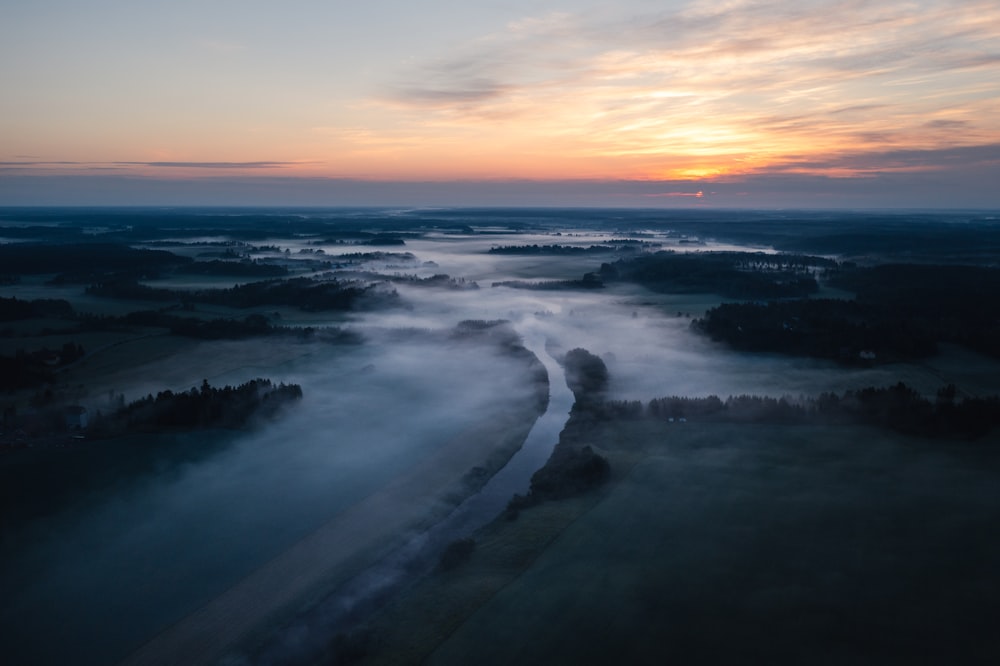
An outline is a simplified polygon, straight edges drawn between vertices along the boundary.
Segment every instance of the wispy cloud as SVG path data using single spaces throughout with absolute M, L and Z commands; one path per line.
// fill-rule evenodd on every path
M 900 149 L 884 151 L 858 152 L 839 155 L 833 158 L 815 161 L 804 160 L 783 165 L 775 165 L 772 170 L 776 172 L 784 171 L 789 172 L 824 170 L 841 170 L 856 174 L 872 171 L 877 172 L 887 172 L 942 171 L 957 167 L 967 170 L 989 167 L 995 169 L 1000 165 L 1000 143 L 989 145 L 980 145 L 933 149 Z
M 115 164 L 123 165 L 171 168 L 193 168 L 216 169 L 265 169 L 284 168 L 301 164 L 297 162 L 262 161 L 240 162 L 179 162 L 160 161 L 156 162 L 116 162 Z
M 303 162 L 261 161 L 235 162 L 213 161 L 114 161 L 106 162 L 84 161 L 49 161 L 35 159 L 31 160 L 0 161 L 0 167 L 11 169 L 20 169 L 29 170 L 43 168 L 107 169 L 141 167 L 175 169 L 250 170 L 269 169 L 281 169 L 303 165 Z
M 505 30 L 408 70 L 375 102 L 397 113 L 398 126 L 420 127 L 428 136 L 446 136 L 461 127 L 479 132 L 482 147 L 532 143 L 595 165 L 609 173 L 620 169 L 632 176 L 720 174 L 754 171 L 808 157 L 799 166 L 850 168 L 839 156 L 868 153 L 874 161 L 908 150 L 943 156 L 951 146 L 995 145 L 1000 134 L 1000 6 L 994 0 L 889 2 L 858 0 L 787 2 L 746 0 L 726 3 L 697 2 L 680 11 L 652 13 L 623 20 L 556 14 L 515 22 Z
M 489 79 L 477 79 L 473 78 L 464 80 L 452 80 L 436 85 L 432 82 L 420 87 L 403 88 L 397 91 L 396 96 L 411 103 L 436 107 L 487 102 L 503 95 L 506 90 L 505 86 Z

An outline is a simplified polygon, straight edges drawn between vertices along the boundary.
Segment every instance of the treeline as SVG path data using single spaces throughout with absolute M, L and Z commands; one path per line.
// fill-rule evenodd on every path
M 72 317 L 74 312 L 70 302 L 64 299 L 45 299 L 25 300 L 14 297 L 10 298 L 0 297 L 0 322 L 5 322 L 37 318 L 55 318 Z
M 724 400 L 716 396 L 697 398 L 674 396 L 654 399 L 645 405 L 638 401 L 606 401 L 593 403 L 586 409 L 590 417 L 601 420 L 649 418 L 679 423 L 689 422 L 770 423 L 801 424 L 861 424 L 887 428 L 907 435 L 930 438 L 953 438 L 978 439 L 1000 425 L 1000 396 L 957 399 L 957 389 L 952 385 L 942 388 L 933 401 L 901 382 L 889 387 L 869 387 L 840 394 L 827 392 L 813 398 L 804 397 L 797 399 L 750 395 L 731 396 Z
M 578 447 L 564 442 L 562 437 L 550 457 L 543 466 L 532 475 L 527 495 L 515 494 L 508 503 L 505 512 L 506 517 L 511 520 L 516 519 L 520 511 L 544 502 L 578 496 L 604 484 L 610 477 L 611 469 L 607 459 L 597 453 L 589 446 Z
M 177 290 L 146 286 L 132 280 L 115 280 L 93 284 L 85 290 L 89 294 L 104 297 L 169 302 L 213 304 L 236 308 L 247 308 L 261 306 L 287 305 L 311 312 L 318 311 L 359 309 L 370 305 L 395 303 L 398 299 L 396 292 L 387 290 L 379 284 L 331 279 L 319 280 L 303 277 L 284 280 L 270 280 L 237 285 L 227 289 Z
M 285 266 L 245 259 L 237 261 L 217 260 L 208 261 L 195 261 L 178 268 L 176 272 L 184 274 L 218 276 L 245 277 L 280 277 L 288 274 L 288 270 Z
M 81 242 L 72 244 L 23 243 L 0 244 L 0 264 L 5 272 L 12 274 L 42 274 L 49 273 L 72 274 L 92 274 L 97 270 L 106 273 L 121 271 L 145 271 L 188 263 L 193 260 L 162 250 L 136 249 L 123 244 L 95 242 L 91 243 Z
M 716 293 L 729 298 L 765 299 L 799 297 L 814 293 L 819 289 L 814 270 L 836 267 L 836 262 L 828 259 L 804 255 L 739 252 L 710 252 L 680 253 L 661 251 L 602 265 L 599 274 L 604 282 L 625 281 L 640 284 L 654 291 L 666 293 Z
M 389 252 L 377 251 L 375 252 L 357 252 L 334 255 L 329 255 L 330 260 L 355 262 L 376 261 L 397 261 L 410 262 L 416 260 L 416 256 L 409 252 Z
M 518 245 L 496 246 L 490 248 L 487 253 L 506 255 L 541 255 L 574 256 L 597 254 L 606 254 L 619 252 L 635 252 L 641 249 L 640 241 L 628 241 L 624 240 L 613 243 L 585 246 L 560 245 L 556 244 L 539 245 L 535 244 L 529 245 Z
M 492 282 L 492 287 L 505 287 L 517 289 L 546 291 L 553 290 L 601 289 L 605 286 L 597 273 L 586 273 L 582 279 L 576 280 L 561 280 L 533 281 L 512 280 Z
M 154 432 L 211 428 L 223 428 L 236 429 L 246 427 L 254 419 L 272 418 L 283 408 L 302 397 L 301 386 L 294 384 L 273 384 L 269 379 L 255 379 L 235 387 L 214 388 L 204 381 L 200 387 L 177 393 L 168 390 L 134 401 L 107 415 L 98 415 L 87 429 L 88 434 L 99 437 L 110 436 L 133 432 Z
M 18 350 L 13 356 L 0 355 L 0 390 L 6 391 L 37 387 L 52 380 L 53 370 L 67 365 L 81 358 L 86 353 L 82 346 L 73 342 L 66 342 L 58 350 L 45 347 L 31 351 Z
M 390 282 L 406 284 L 410 286 L 438 288 L 456 290 L 479 289 L 479 285 L 474 281 L 468 281 L 464 278 L 454 278 L 446 274 L 436 274 L 429 277 L 423 278 L 413 275 L 394 276 L 385 278 Z
M 301 337 L 310 337 L 318 331 L 312 327 L 293 327 L 273 325 L 265 315 L 254 313 L 240 319 L 230 318 L 219 318 L 207 319 L 181 316 L 163 311 L 137 311 L 119 316 L 77 313 L 68 301 L 60 299 L 38 299 L 30 301 L 0 297 L 0 322 L 5 322 L 37 318 L 58 318 L 66 321 L 66 327 L 58 330 L 60 334 L 100 330 L 117 330 L 137 326 L 159 327 L 168 329 L 173 334 L 202 339 L 237 339 L 268 335 L 287 335 Z M 357 335 L 335 328 L 325 327 L 319 330 L 329 340 L 358 341 Z M 36 353 L 50 359 L 55 352 L 43 351 Z M 0 330 L 0 335 L 11 336 L 14 332 L 10 329 Z M 66 354 L 64 349 L 59 352 L 65 358 Z
M 523 347 L 521 338 L 509 320 L 504 319 L 488 320 L 461 320 L 451 331 L 449 337 L 453 340 L 486 340 L 497 344 L 502 347 Z
M 850 363 L 867 363 L 926 357 L 935 353 L 939 342 L 952 342 L 995 357 L 1000 357 L 1000 287 L 1000 270 L 978 266 L 893 264 L 861 268 L 848 263 L 827 272 L 831 285 L 856 293 L 855 300 L 809 299 L 763 303 L 755 302 L 724 304 L 713 308 L 693 325 L 698 330 L 739 350 L 774 352 L 832 359 Z
M 228 249 L 221 253 L 210 253 L 224 258 L 207 261 L 198 261 L 175 255 L 177 261 L 132 265 L 111 264 L 105 265 L 99 263 L 82 268 L 61 271 L 49 280 L 48 284 L 57 285 L 120 281 L 125 282 L 160 278 L 168 274 L 263 278 L 281 277 L 289 274 L 288 268 L 280 265 L 240 257 Z
M 371 232 L 356 230 L 326 230 L 324 239 L 311 241 L 313 245 L 349 244 L 375 246 L 401 246 L 406 244 L 403 238 L 420 234 L 415 234 L 388 232 Z
M 180 316 L 160 311 L 137 311 L 120 316 L 96 315 L 84 315 L 80 317 L 80 330 L 115 330 L 138 326 L 167 328 L 171 334 L 205 340 L 239 339 L 267 336 L 286 336 L 309 339 L 319 336 L 326 342 L 358 343 L 362 340 L 357 334 L 334 327 L 324 328 L 276 326 L 264 315 L 255 313 L 239 319 L 216 318 L 208 319 Z
M 979 266 L 953 265 L 887 264 L 867 268 L 847 267 L 830 273 L 831 285 L 855 292 L 857 302 L 869 313 L 911 330 L 925 331 L 927 335 L 940 341 L 957 343 L 995 357 L 1000 357 L 1000 282 L 1000 269 Z
M 697 330 L 740 351 L 770 352 L 830 359 L 850 364 L 864 364 L 926 357 L 937 352 L 935 329 L 920 320 L 894 317 L 892 312 L 853 301 L 834 299 L 803 299 L 790 301 L 774 301 L 766 303 L 725 303 L 710 309 L 691 325 Z

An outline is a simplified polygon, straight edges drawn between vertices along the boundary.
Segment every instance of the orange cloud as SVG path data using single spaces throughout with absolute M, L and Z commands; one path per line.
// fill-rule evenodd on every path
M 33 107 L 30 82 L 0 102 L 6 124 L 0 131 L 5 170 L 58 172 L 111 169 L 151 175 L 263 174 L 372 179 L 427 180 L 503 178 L 731 181 L 756 174 L 789 173 L 836 177 L 929 169 L 956 150 L 1000 144 L 1000 5 L 993 0 L 807 0 L 797 3 L 768 0 L 703 0 L 679 9 L 642 14 L 628 4 L 591 14 L 543 13 L 506 23 L 491 34 L 444 40 L 437 56 L 393 61 L 395 70 L 348 71 L 341 65 L 301 60 L 303 73 L 255 59 L 255 44 L 223 35 L 201 40 L 180 69 L 161 61 L 156 72 L 134 71 L 116 59 L 131 88 L 105 99 L 84 70 L 60 92 L 75 101 L 71 108 L 51 104 Z M 15 160 L 16 154 L 41 155 L 39 160 Z M 208 69 L 213 76 L 189 77 L 197 69 Z M 17 67 L 4 74 L 17 83 Z
M 549 177 L 581 176 L 702 179 L 788 168 L 818 173 L 830 168 L 840 155 L 903 149 L 934 149 L 990 143 L 1000 137 L 996 100 L 1000 97 L 1000 59 L 993 55 L 1000 36 L 1000 8 L 994 2 L 928 2 L 920 6 L 846 0 L 822 5 L 748 2 L 697 5 L 682 13 L 656 15 L 598 29 L 560 15 L 522 26 L 490 39 L 487 47 L 470 49 L 406 75 L 408 83 L 373 101 L 392 116 L 395 129 L 407 128 L 423 137 L 422 154 L 436 173 L 458 176 L 476 162 L 476 172 L 503 176 L 548 173 Z M 850 173 L 850 167 L 841 164 L 829 173 Z

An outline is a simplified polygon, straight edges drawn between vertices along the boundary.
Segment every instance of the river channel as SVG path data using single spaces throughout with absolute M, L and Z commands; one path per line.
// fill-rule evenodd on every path
M 545 367 L 549 378 L 549 399 L 546 411 L 538 418 L 518 452 L 479 491 L 462 502 L 446 518 L 357 576 L 275 635 L 264 648 L 253 655 L 232 655 L 223 661 L 228 666 L 264 665 L 285 663 L 295 659 L 307 659 L 309 655 L 322 649 L 333 635 L 349 631 L 367 618 L 369 614 L 415 577 L 427 573 L 435 564 L 442 551 L 453 540 L 466 537 L 499 515 L 515 493 L 525 494 L 529 488 L 531 476 L 547 461 L 569 416 L 575 398 L 567 385 L 562 367 L 547 350 L 547 338 L 542 331 L 534 329 L 523 335 L 524 346 L 534 353 Z

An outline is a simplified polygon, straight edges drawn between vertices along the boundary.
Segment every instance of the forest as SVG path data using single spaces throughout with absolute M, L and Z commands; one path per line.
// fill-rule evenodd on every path
M 803 255 L 772 254 L 741 252 L 720 252 L 678 253 L 670 251 L 662 251 L 601 265 L 600 276 L 605 282 L 622 281 L 632 282 L 661 293 L 716 293 L 728 298 L 767 299 L 805 296 L 818 291 L 818 284 L 814 273 L 816 269 L 833 267 L 837 263 L 828 259 Z
M 87 294 L 111 298 L 143 300 L 178 303 L 199 303 L 241 308 L 288 305 L 309 312 L 356 309 L 369 306 L 390 304 L 398 299 L 398 295 L 378 284 L 332 278 L 322 280 L 304 277 L 247 283 L 223 289 L 180 290 L 148 286 L 129 279 L 101 282 L 90 285 L 86 290 Z
M 704 422 L 838 425 L 857 424 L 886 428 L 905 435 L 931 439 L 981 440 L 1000 424 L 1000 395 L 960 398 L 954 385 L 943 386 L 932 401 L 902 382 L 881 388 L 873 386 L 841 393 L 825 392 L 813 397 L 804 396 L 779 398 L 757 395 L 742 395 L 730 396 L 724 400 L 717 396 L 698 397 L 672 396 L 652 399 L 645 404 L 639 401 L 595 401 L 579 408 L 596 420 L 634 419 L 650 418 L 678 424 Z
M 513 245 L 493 246 L 488 253 L 504 255 L 553 255 L 572 256 L 617 253 L 635 252 L 659 246 L 658 244 L 628 239 L 624 239 L 599 245 L 579 246 L 552 244 Z
M 100 315 L 76 311 L 68 301 L 61 299 L 41 299 L 27 300 L 0 297 L 0 324 L 39 318 L 54 320 L 41 334 L 71 335 L 97 331 L 129 331 L 150 327 L 166 329 L 170 334 L 202 340 L 237 340 L 257 337 L 278 336 L 303 340 L 309 339 L 338 344 L 357 344 L 362 340 L 357 334 L 334 326 L 316 327 L 298 327 L 275 325 L 266 315 L 255 313 L 239 318 L 206 318 L 179 314 L 194 308 L 167 308 L 163 310 L 139 310 L 123 315 Z M 53 349 L 43 346 L 31 349 L 17 349 L 14 354 L 0 354 L 0 390 L 8 391 L 39 387 L 54 380 L 54 372 L 84 357 L 85 348 L 76 341 L 67 341 Z M 14 337 L 13 328 L 0 328 L 0 337 Z
M 1000 304 L 995 296 L 1000 288 L 1000 270 L 989 267 L 922 264 L 885 264 L 866 267 L 846 263 L 827 272 L 830 285 L 856 293 L 854 299 L 807 299 L 760 302 L 724 303 L 708 311 L 692 325 L 713 339 L 743 351 L 774 352 L 831 359 L 848 364 L 887 362 L 932 356 L 940 342 L 955 343 L 994 357 L 1000 357 Z
M 303 398 L 300 385 L 281 383 L 275 386 L 270 380 L 257 378 L 235 387 L 227 385 L 221 388 L 212 387 L 206 380 L 197 388 L 179 392 L 166 390 L 129 403 L 108 414 L 96 416 L 86 431 L 89 437 L 101 438 L 135 432 L 155 432 L 211 428 L 225 428 L 236 429 L 246 427 L 255 419 L 271 419 L 290 404 Z
M 98 269 L 101 273 L 126 272 L 133 274 L 145 274 L 165 267 L 188 263 L 192 260 L 164 250 L 136 249 L 123 244 L 106 242 L 95 242 L 76 244 L 56 244 L 31 242 L 0 244 L 0 263 L 5 273 L 26 275 L 47 274 L 91 275 Z

